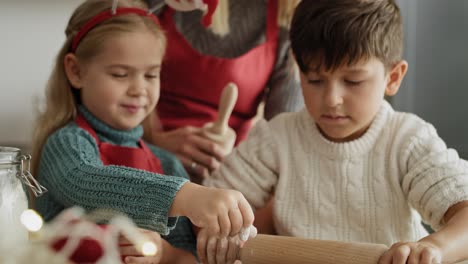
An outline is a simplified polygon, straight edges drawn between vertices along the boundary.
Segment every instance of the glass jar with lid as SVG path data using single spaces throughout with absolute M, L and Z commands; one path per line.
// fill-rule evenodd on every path
M 27 230 L 21 225 L 20 219 L 21 213 L 28 208 L 27 191 L 30 190 L 32 195 L 39 196 L 48 190 L 39 184 L 30 173 L 30 162 L 31 156 L 27 155 L 22 155 L 20 149 L 16 148 L 0 146 L 0 237 L 8 239 L 1 239 L 2 243 L 16 243 L 22 241 L 26 241 L 28 238 Z

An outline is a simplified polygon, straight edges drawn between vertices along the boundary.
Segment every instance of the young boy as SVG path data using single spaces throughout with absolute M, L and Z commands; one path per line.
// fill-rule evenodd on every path
M 306 107 L 302 112 L 283 114 L 269 122 L 260 121 L 244 143 L 227 158 L 220 169 L 204 182 L 205 185 L 240 190 L 254 208 L 261 208 L 274 191 L 274 222 L 279 235 L 294 236 L 318 239 L 394 244 L 381 258 L 380 263 L 428 263 L 453 262 L 468 258 L 468 252 L 465 247 L 468 242 L 468 164 L 460 158 L 455 150 L 448 149 L 431 125 L 412 114 L 396 112 L 384 99 L 384 95 L 391 96 L 397 93 L 408 66 L 407 62 L 401 59 L 403 31 L 399 9 L 393 0 L 302 0 L 295 12 L 290 33 L 292 49 L 301 71 L 300 77 Z M 421 215 L 423 220 L 438 232 L 429 235 L 421 225 Z

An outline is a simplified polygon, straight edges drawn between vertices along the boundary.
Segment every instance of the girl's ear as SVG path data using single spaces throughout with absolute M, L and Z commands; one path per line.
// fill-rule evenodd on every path
M 393 67 L 388 74 L 388 78 L 386 87 L 385 91 L 385 95 L 390 96 L 391 96 L 395 95 L 398 91 L 400 86 L 403 79 L 406 74 L 408 67 L 408 63 L 404 60 L 402 60 L 393 66 Z
M 69 53 L 65 55 L 64 60 L 64 67 L 67 78 L 72 86 L 72 87 L 76 89 L 80 89 L 82 88 L 81 81 L 81 72 L 78 61 L 75 55 L 71 53 Z

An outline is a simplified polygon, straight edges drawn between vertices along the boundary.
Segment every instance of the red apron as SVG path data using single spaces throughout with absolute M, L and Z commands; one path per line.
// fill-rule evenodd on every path
M 168 44 L 161 74 L 161 96 L 157 106 L 157 112 L 164 130 L 170 130 L 188 125 L 200 127 L 206 123 L 214 121 L 217 116 L 218 106 L 221 93 L 224 87 L 230 82 L 236 83 L 239 89 L 238 100 L 228 123 L 237 133 L 237 143 L 245 138 L 251 126 L 251 120 L 255 116 L 259 104 L 263 97 L 266 85 L 273 70 L 276 61 L 278 29 L 277 20 L 277 0 L 268 0 L 266 42 L 257 46 L 248 52 L 236 58 L 220 58 L 201 54 L 193 48 L 178 31 L 173 20 L 174 10 L 168 8 L 161 14 L 160 21 L 168 39 Z
M 99 149 L 100 157 L 104 165 L 117 165 L 129 167 L 155 173 L 162 174 L 164 173 L 160 161 L 151 151 L 141 139 L 139 142 L 140 148 L 128 147 L 120 146 L 100 141 L 95 131 L 83 117 L 80 114 L 75 120 L 78 126 L 91 134 L 96 141 Z M 76 263 L 96 263 L 103 254 L 103 249 L 97 240 L 89 239 L 82 239 L 78 247 L 69 259 Z M 55 242 L 52 246 L 57 251 L 61 249 L 66 243 L 66 237 Z M 105 231 L 106 225 L 101 225 L 104 233 Z M 125 256 L 122 256 L 122 262 L 123 260 Z
M 139 140 L 140 148 L 120 146 L 100 141 L 95 131 L 83 117 L 80 114 L 75 121 L 79 127 L 83 129 L 93 136 L 98 146 L 101 159 L 104 165 L 119 165 L 147 171 L 160 174 L 164 174 L 164 172 L 160 160 L 156 157 L 142 140 Z

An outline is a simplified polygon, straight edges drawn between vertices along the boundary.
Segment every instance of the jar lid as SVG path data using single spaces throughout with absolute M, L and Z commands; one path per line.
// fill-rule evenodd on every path
M 38 182 L 33 176 L 30 172 L 30 165 L 31 155 L 20 155 L 21 153 L 20 149 L 11 147 L 4 147 L 0 146 L 0 168 L 5 167 L 18 166 L 19 168 L 16 177 L 25 185 L 31 190 L 36 197 L 40 196 L 48 190 Z
M 17 159 L 21 152 L 21 151 L 19 148 L 7 147 L 0 146 L 0 165 L 14 165 L 19 164 L 18 160 Z

